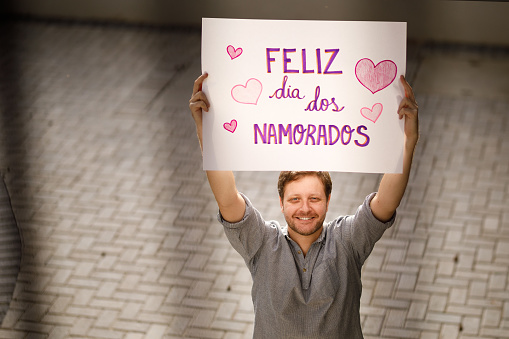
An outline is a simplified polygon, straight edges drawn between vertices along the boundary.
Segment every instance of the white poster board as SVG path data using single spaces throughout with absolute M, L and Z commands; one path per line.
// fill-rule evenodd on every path
M 405 93 L 399 77 L 406 72 L 406 23 L 394 22 L 351 22 L 317 21 L 220 19 L 204 18 L 202 22 L 202 71 L 209 74 L 202 87 L 211 104 L 209 112 L 204 112 L 203 131 L 204 170 L 247 170 L 251 171 L 318 170 L 377 173 L 400 173 L 402 169 L 404 122 L 398 118 L 397 109 Z

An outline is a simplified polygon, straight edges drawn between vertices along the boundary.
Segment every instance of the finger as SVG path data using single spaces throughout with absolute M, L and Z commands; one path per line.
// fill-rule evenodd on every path
M 194 95 L 200 91 L 202 90 L 202 84 L 204 80 L 208 77 L 208 73 L 204 73 L 195 80 L 193 88 L 193 95 Z
M 202 102 L 204 103 L 206 109 L 204 110 L 208 111 L 208 109 L 210 106 L 209 102 L 205 94 L 201 91 L 199 91 L 199 92 L 193 95 L 189 101 L 189 103 Z
M 405 90 L 405 96 L 413 101 L 415 101 L 415 96 L 412 88 L 408 83 L 405 78 L 404 75 L 401 75 L 400 78 L 402 83 Z
M 208 102 L 208 100 L 204 92 L 202 91 L 198 91 L 197 93 L 193 94 L 189 101 L 191 104 L 191 102 L 202 101 Z
M 399 119 L 401 119 L 406 116 L 406 117 L 411 118 L 416 118 L 418 114 L 417 109 L 416 109 L 405 107 L 398 111 Z
M 191 102 L 189 105 L 190 110 L 194 113 L 200 112 L 202 110 L 208 111 L 208 107 L 206 106 L 205 102 L 201 101 L 196 101 L 198 102 Z
M 416 104 L 408 98 L 404 97 L 401 101 L 399 106 L 398 109 L 399 118 L 402 119 L 405 115 L 410 116 L 417 115 L 418 113 L 418 108 Z
M 404 108 L 418 109 L 418 107 L 415 101 L 413 101 L 409 98 L 406 97 L 401 100 L 401 101 L 398 108 L 398 111 Z

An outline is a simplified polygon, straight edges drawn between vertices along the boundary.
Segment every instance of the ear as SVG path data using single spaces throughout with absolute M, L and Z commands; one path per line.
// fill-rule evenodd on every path
M 328 211 L 329 203 L 330 203 L 331 195 L 329 195 L 327 200 L 326 209 L 326 213 Z
M 280 207 L 282 212 L 284 213 L 284 209 L 283 204 L 281 197 L 279 197 Z

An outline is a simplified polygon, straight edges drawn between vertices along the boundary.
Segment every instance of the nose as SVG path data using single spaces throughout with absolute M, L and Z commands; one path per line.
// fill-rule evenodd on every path
M 303 200 L 302 204 L 300 208 L 301 211 L 304 212 L 309 212 L 311 210 L 309 202 L 307 200 Z

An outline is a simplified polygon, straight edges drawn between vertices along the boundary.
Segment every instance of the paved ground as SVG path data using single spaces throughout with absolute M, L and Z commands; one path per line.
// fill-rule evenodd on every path
M 19 230 L 16 224 L 12 210 L 9 197 L 3 180 L 0 183 L 0 324 L 7 313 L 16 283 L 20 266 L 21 252 L 21 242 Z
M 160 30 L 128 27 L 26 22 L 3 28 L 0 84 L 3 111 L 0 168 L 6 182 L 23 241 L 23 255 L 13 297 L 0 328 L 0 338 L 250 338 L 253 318 L 250 296 L 250 276 L 240 257 L 231 249 L 215 219 L 216 209 L 201 166 L 200 152 L 186 108 L 193 80 L 200 72 L 200 36 L 198 31 Z M 421 140 L 418 146 L 412 178 L 397 221 L 376 246 L 363 271 L 362 322 L 366 338 L 509 338 L 509 114 L 509 54 L 506 49 L 416 45 L 410 48 L 408 75 L 416 90 L 421 110 Z M 363 198 L 377 187 L 379 175 L 333 173 L 334 186 L 330 215 L 352 213 Z M 238 185 L 268 217 L 281 220 L 275 187 L 276 173 L 238 172 Z

